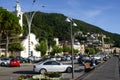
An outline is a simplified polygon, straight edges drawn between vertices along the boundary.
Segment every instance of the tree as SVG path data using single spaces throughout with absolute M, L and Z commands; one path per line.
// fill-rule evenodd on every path
M 15 36 L 13 37 L 18 37 L 18 34 L 19 36 L 22 32 L 22 29 L 20 25 L 19 24 L 19 18 L 17 16 L 10 12 L 5 9 L 1 8 L 0 9 L 0 16 L 2 19 L 0 21 L 0 33 L 5 36 L 6 40 L 6 50 L 5 54 L 6 52 L 5 56 L 7 57 L 8 50 L 10 37 Z
M 57 54 L 62 52 L 62 48 L 61 48 L 58 46 L 54 46 L 51 54 L 52 55 L 54 56 L 57 52 Z
M 70 47 L 66 46 L 68 45 L 63 45 L 63 51 L 64 53 L 69 52 L 71 51 Z
M 43 58 L 47 51 L 47 44 L 45 40 L 43 40 L 39 43 L 41 44 L 37 44 L 35 47 L 35 51 L 36 50 L 41 52 L 41 55 Z
M 11 43 L 9 47 L 9 51 L 12 51 L 10 52 L 14 53 L 24 50 L 24 48 L 20 41 L 15 41 Z M 14 57 L 14 54 L 13 55 Z
M 79 52 L 78 49 L 73 49 L 74 54 L 75 53 L 78 53 Z
M 54 47 L 56 44 L 56 42 L 53 37 L 49 36 L 48 39 L 48 45 L 49 49 L 50 47 Z
M 93 48 L 86 48 L 85 51 L 88 55 L 91 54 L 95 54 L 95 49 Z
M 59 38 L 60 41 L 70 41 L 70 28 L 69 24 L 65 23 L 66 16 L 62 15 L 64 14 L 52 13 L 43 13 L 38 11 L 38 13 L 37 11 L 35 16 L 34 16 L 31 28 L 31 32 L 32 32 L 36 35 L 39 40 L 41 38 L 39 37 L 44 37 L 44 35 L 41 36 L 41 33 L 46 32 L 48 38 L 46 38 L 48 41 L 48 45 L 50 46 L 52 45 L 49 45 L 49 41 L 52 35 L 52 38 L 55 37 Z M 83 35 L 87 34 L 88 32 L 91 33 L 96 33 L 101 34 L 101 33 L 107 36 L 108 37 L 109 37 L 114 41 L 116 42 L 114 43 L 119 43 L 120 41 L 120 35 L 118 34 L 114 34 L 103 30 L 97 26 L 91 25 L 93 24 L 86 23 L 86 22 L 74 19 L 75 23 L 77 23 L 78 26 L 77 27 L 73 27 L 73 33 L 75 33 L 79 31 L 82 31 Z M 78 35 L 74 38 L 76 38 L 80 41 L 78 42 L 82 42 L 86 41 L 87 37 L 83 37 L 82 35 Z M 27 28 L 27 26 L 23 26 L 26 27 L 24 31 L 24 33 L 28 34 L 26 33 L 28 33 Z M 27 25 L 27 23 L 28 22 L 24 21 L 24 25 Z M 120 47 L 120 44 L 119 44 L 114 45 Z M 101 37 L 99 37 L 100 42 L 101 41 Z M 26 20 L 25 17 L 24 20 Z M 51 44 L 51 41 L 50 42 Z

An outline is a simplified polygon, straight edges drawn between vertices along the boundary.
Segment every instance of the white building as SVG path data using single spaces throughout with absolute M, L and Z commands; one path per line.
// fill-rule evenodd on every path
M 30 36 L 30 54 L 27 53 L 29 52 L 28 49 L 29 51 L 28 46 L 29 48 L 28 43 L 28 35 L 27 38 L 22 41 L 22 43 L 24 47 L 24 51 L 22 51 L 20 52 L 20 56 L 25 57 L 31 56 L 35 56 L 40 57 L 41 55 L 40 51 L 36 51 L 35 49 L 35 45 L 39 43 L 38 42 L 36 39 L 35 35 L 31 33 Z
M 73 44 L 74 49 L 76 49 L 80 52 L 78 53 L 84 54 L 85 52 L 85 46 L 81 44 L 78 42 L 77 42 Z

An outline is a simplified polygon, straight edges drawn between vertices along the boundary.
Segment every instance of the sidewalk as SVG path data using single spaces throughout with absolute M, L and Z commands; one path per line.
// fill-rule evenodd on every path
M 88 73 L 83 75 L 76 79 L 77 80 L 120 80 L 119 73 L 119 61 L 118 57 L 112 57 L 112 58 L 108 60 L 108 61 L 104 63 L 100 66 L 96 68 L 96 69 Z
M 84 66 L 81 66 L 77 68 L 74 70 L 74 79 L 73 80 L 79 77 L 80 75 L 81 77 L 84 73 Z M 72 80 L 72 73 L 69 73 L 69 76 L 68 73 L 64 73 L 62 76 L 62 79 L 60 80 Z

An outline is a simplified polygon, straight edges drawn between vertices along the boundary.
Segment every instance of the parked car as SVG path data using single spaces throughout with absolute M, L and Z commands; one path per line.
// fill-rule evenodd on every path
M 77 60 L 79 57 L 79 55 L 74 55 L 74 58 Z
M 67 61 L 66 56 L 61 56 L 61 61 L 66 61 L 66 59 Z
M 41 58 L 34 56 L 30 56 L 27 58 L 29 62 L 38 62 Z
M 70 72 L 68 73 L 72 72 L 72 65 L 63 64 L 58 61 L 52 60 L 45 60 L 47 61 L 43 61 L 36 64 L 34 64 L 33 69 L 34 72 L 38 72 L 42 74 L 42 73 L 49 72 Z
M 66 60 L 70 61 L 72 58 L 72 56 L 68 55 L 66 56 Z
M 72 56 L 68 55 L 63 55 L 65 56 L 61 56 L 61 61 L 70 61 L 72 58 Z
M 56 56 L 56 60 L 61 61 L 61 56 Z
M 50 56 L 51 61 L 52 60 L 56 60 L 56 57 L 54 56 Z
M 20 60 L 20 63 L 28 63 L 30 61 L 26 58 L 22 58 L 24 57 L 17 56 L 15 59 Z
M 10 62 L 10 58 L 0 58 L 0 65 L 3 66 L 9 66 Z
M 78 62 L 80 64 L 84 64 L 85 61 L 87 61 L 91 60 L 91 57 L 85 55 L 81 55 L 80 57 L 79 55 Z
M 103 52 L 98 52 L 98 53 L 93 55 L 92 57 L 96 59 L 98 62 L 105 61 L 109 58 L 107 53 Z
M 10 62 L 9 66 L 14 67 L 20 67 L 20 60 L 16 59 L 11 59 Z
M 98 60 L 101 60 L 102 58 L 102 56 L 100 55 L 94 55 L 94 58 Z

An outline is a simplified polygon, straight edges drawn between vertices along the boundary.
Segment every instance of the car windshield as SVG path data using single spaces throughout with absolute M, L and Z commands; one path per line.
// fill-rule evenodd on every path
M 43 63 L 45 61 L 41 61 L 37 63 L 38 65 Z
M 10 60 L 7 58 L 3 58 L 0 60 Z

